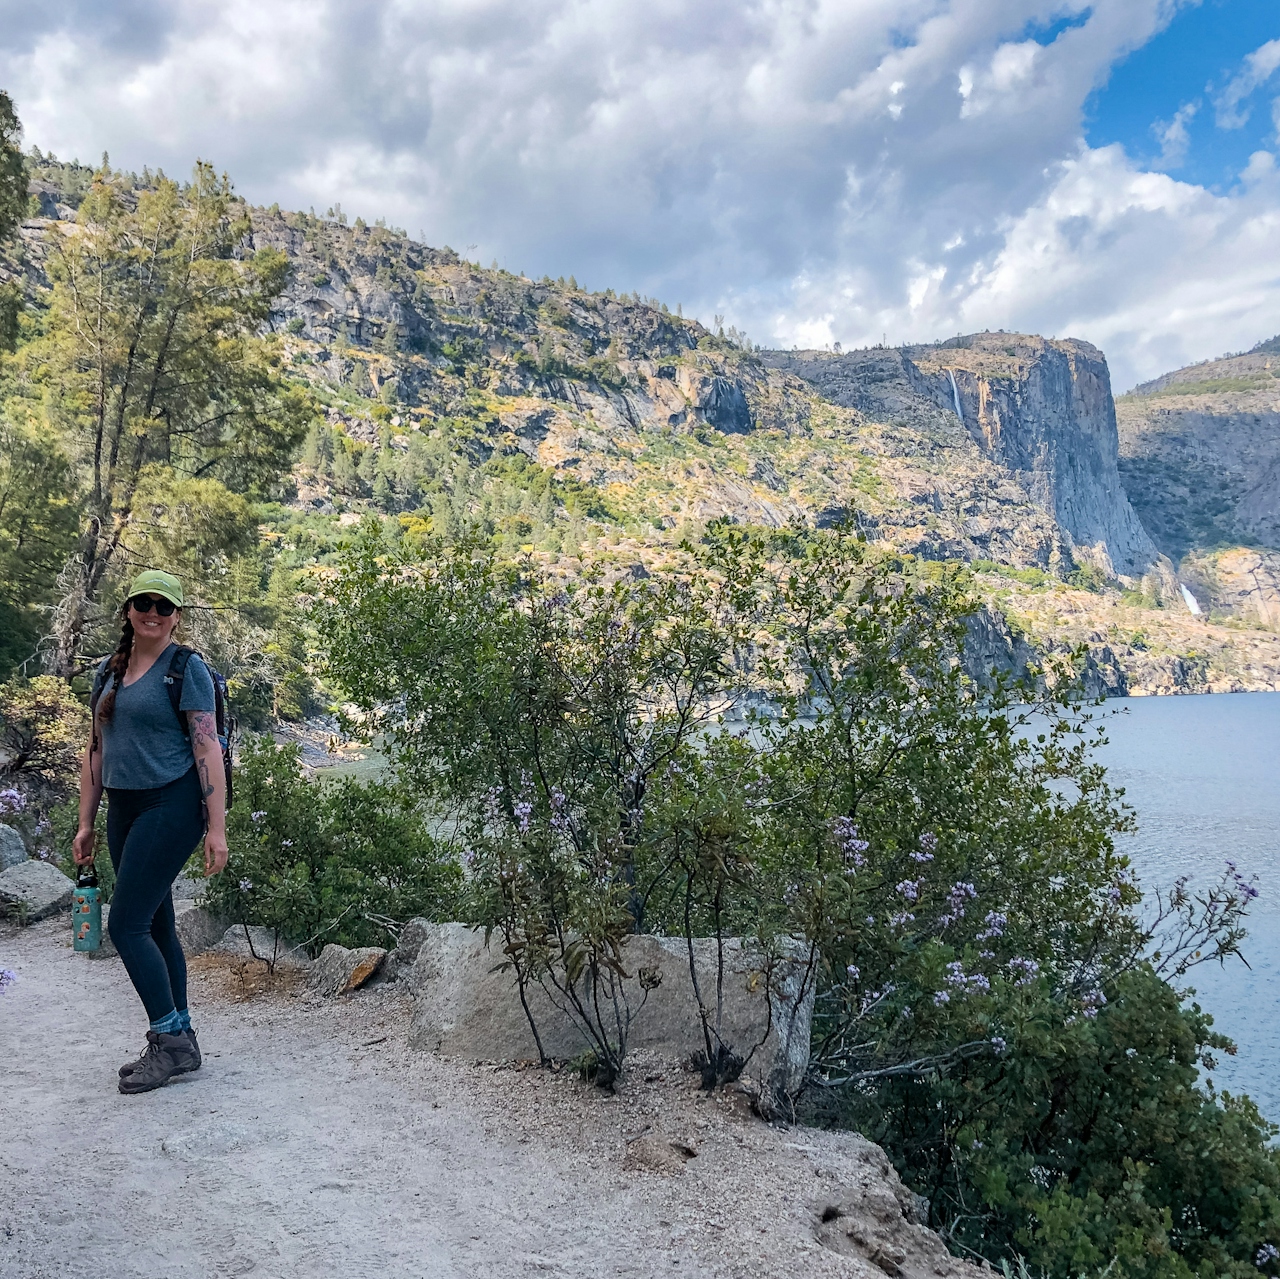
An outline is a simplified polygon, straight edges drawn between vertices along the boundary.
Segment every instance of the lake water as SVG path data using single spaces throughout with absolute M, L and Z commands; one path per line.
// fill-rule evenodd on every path
M 1213 882 L 1229 857 L 1247 877 L 1256 875 L 1260 896 L 1253 902 L 1243 953 L 1251 968 L 1233 959 L 1223 968 L 1206 963 L 1188 974 L 1202 1008 L 1214 1015 L 1215 1028 L 1232 1037 L 1240 1049 L 1235 1059 L 1223 1056 L 1213 1078 L 1217 1087 L 1250 1094 L 1268 1117 L 1280 1121 L 1280 897 L 1280 693 L 1122 698 L 1105 703 L 1108 744 L 1098 755 L 1137 812 L 1139 832 L 1121 843 L 1146 887 L 1166 886 L 1181 874 L 1193 875 L 1192 886 Z

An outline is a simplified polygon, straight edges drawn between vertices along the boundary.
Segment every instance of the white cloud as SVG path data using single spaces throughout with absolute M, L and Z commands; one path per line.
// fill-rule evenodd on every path
M 1082 152 L 1064 164 L 1050 193 L 1011 225 L 1005 243 L 980 286 L 964 300 L 963 314 L 976 318 L 994 311 L 1010 315 L 1011 326 L 1084 336 L 1109 353 L 1116 385 L 1122 390 L 1145 377 L 1215 353 L 1246 348 L 1280 328 L 1280 175 L 1270 152 L 1254 153 L 1239 191 L 1224 197 L 1162 174 L 1139 171 L 1117 147 Z
M 1215 100 L 1217 127 L 1231 129 L 1243 127 L 1251 112 L 1245 101 L 1280 68 L 1280 38 L 1265 43 L 1244 58 L 1240 71 Z
M 1156 121 L 1151 128 L 1161 145 L 1161 152 L 1158 162 L 1158 168 L 1165 169 L 1178 167 L 1185 161 L 1190 142 L 1187 125 L 1199 109 L 1200 103 L 1194 101 L 1182 105 L 1170 121 Z
M 965 327 L 1031 327 L 1103 340 L 1122 378 L 1162 371 L 1165 352 L 1200 357 L 1232 343 L 1214 334 L 1257 324 L 1252 341 L 1277 327 L 1265 283 L 1231 296 L 1243 266 L 1247 231 L 1276 201 L 1262 170 L 1238 193 L 1223 198 L 1134 169 L 1119 153 L 1082 149 L 1082 106 L 1119 59 L 1167 23 L 1179 0 L 274 0 L 47 0 L 39 6 L 0 0 L 0 82 L 14 94 L 32 142 L 59 153 L 185 172 L 198 154 L 228 169 L 253 200 L 377 216 L 511 267 L 656 295 L 706 318 L 719 311 L 759 341 L 787 344 L 924 340 Z M 1165 125 L 1170 155 L 1180 147 L 1189 113 Z M 1174 258 L 1157 270 L 1157 249 L 1176 255 L 1195 249 L 1213 268 Z M 1034 34 L 1063 16 L 1074 23 L 1042 45 Z

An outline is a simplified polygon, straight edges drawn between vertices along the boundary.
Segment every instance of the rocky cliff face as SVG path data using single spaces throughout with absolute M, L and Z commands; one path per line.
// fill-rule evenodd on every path
M 1277 337 L 1248 353 L 1184 368 L 1140 386 L 1117 402 L 1121 474 L 1137 509 L 1160 549 L 1177 563 L 1189 553 L 1238 544 L 1280 549 L 1280 341 Z
M 922 399 L 939 409 L 957 413 L 967 433 L 988 460 L 1014 479 L 1042 511 L 1054 519 L 1075 558 L 1087 560 L 1109 575 L 1141 576 L 1157 558 L 1157 551 L 1128 501 L 1119 476 L 1117 426 L 1106 361 L 1099 350 L 1079 340 L 1051 341 L 1035 336 L 983 333 L 933 346 L 830 355 L 823 353 L 769 353 L 766 360 L 807 380 L 827 399 L 872 413 L 901 414 Z

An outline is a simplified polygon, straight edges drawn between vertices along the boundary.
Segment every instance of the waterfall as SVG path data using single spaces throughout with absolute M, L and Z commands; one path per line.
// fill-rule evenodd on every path
M 948 375 L 952 389 L 955 411 L 962 424 L 964 423 L 963 411 L 956 381 L 952 371 L 948 369 Z
M 1181 593 L 1187 606 L 1192 614 L 1198 616 L 1202 615 L 1202 610 L 1193 594 L 1185 584 L 1180 584 Z

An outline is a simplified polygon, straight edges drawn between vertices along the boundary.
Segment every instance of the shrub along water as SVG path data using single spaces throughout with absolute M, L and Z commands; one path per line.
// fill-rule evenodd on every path
M 456 818 L 464 839 L 469 918 L 497 933 L 522 991 L 537 982 L 594 1042 L 598 1078 L 610 1084 L 625 1067 L 627 1029 L 644 992 L 625 973 L 622 945 L 630 931 L 753 939 L 763 955 L 804 952 L 819 995 L 809 1085 L 796 1104 L 812 1122 L 858 1127 L 883 1144 L 954 1250 L 999 1261 L 1021 1256 L 1034 1272 L 1169 1277 L 1271 1273 L 1280 1239 L 1280 1163 L 1266 1142 L 1274 1131 L 1247 1100 L 1217 1094 L 1196 1072 L 1230 1047 L 1186 996 L 1190 968 L 1237 954 L 1251 888 L 1232 871 L 1197 897 L 1183 883 L 1146 901 L 1112 839 L 1133 821 L 1090 753 L 1099 736 L 1066 671 L 1045 672 L 1034 687 L 970 681 L 961 662 L 965 618 L 975 607 L 950 569 L 880 556 L 842 531 L 752 538 L 725 528 L 651 575 L 561 581 L 531 562 L 500 564 L 482 544 L 387 544 L 372 524 L 351 548 L 319 609 L 330 673 L 388 745 L 401 785 Z M 733 1078 L 748 1047 L 724 1041 L 713 992 L 701 995 L 707 1085 Z

